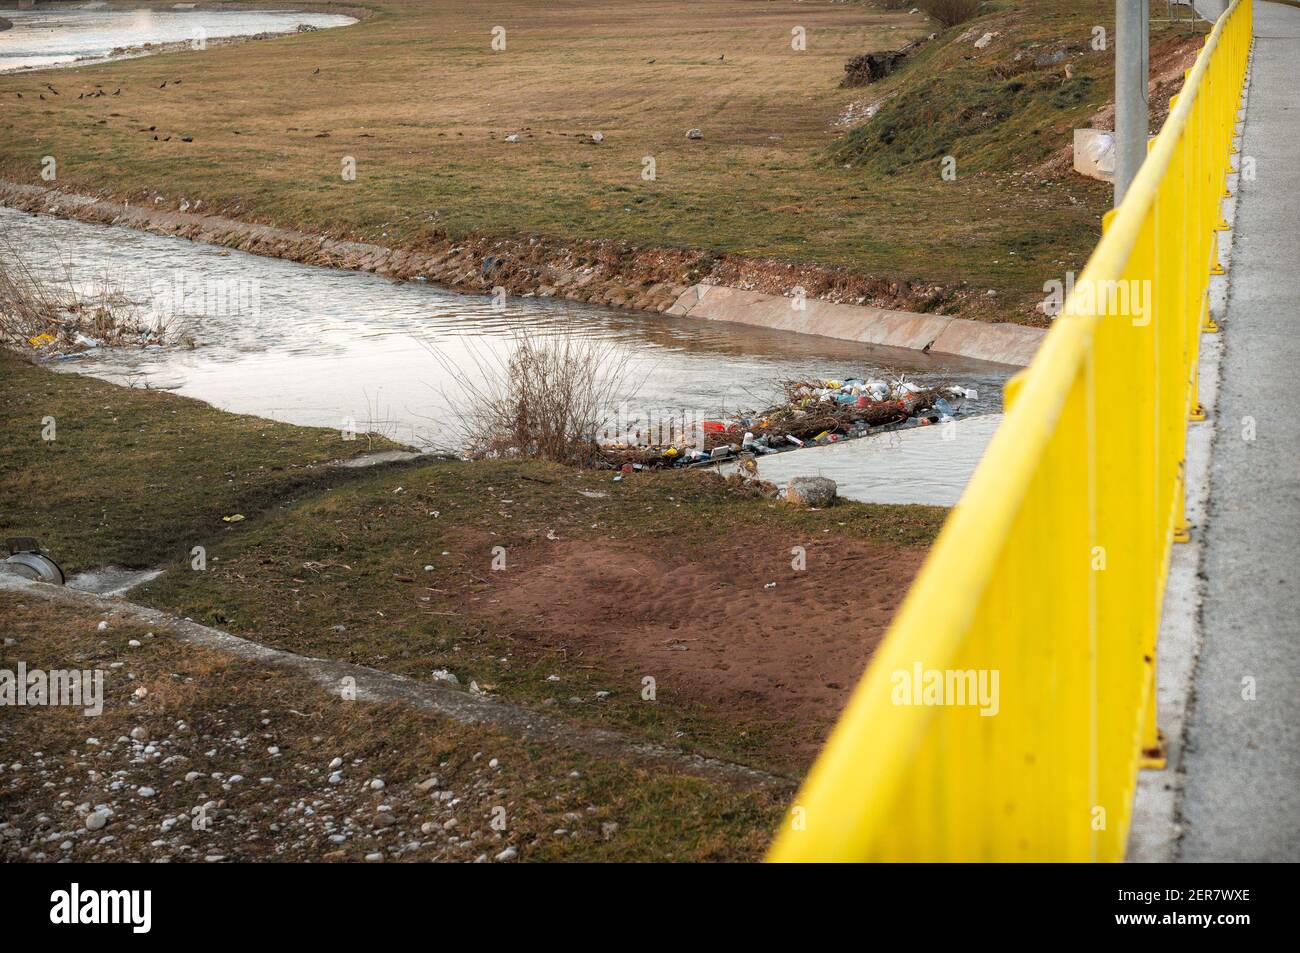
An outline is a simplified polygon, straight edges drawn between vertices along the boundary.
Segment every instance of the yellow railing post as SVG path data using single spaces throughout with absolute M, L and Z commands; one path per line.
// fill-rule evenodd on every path
M 1103 235 L 1030 366 L 1005 386 L 1005 417 L 800 790 L 771 849 L 771 860 L 1123 860 L 1138 769 L 1163 765 L 1164 749 L 1157 723 L 1156 673 L 1159 620 L 1173 541 L 1186 538 L 1184 459 L 1189 416 L 1197 407 L 1197 363 L 1236 121 L 1250 49 L 1252 0 L 1234 0 L 1215 25 L 1122 203 L 1104 219 Z

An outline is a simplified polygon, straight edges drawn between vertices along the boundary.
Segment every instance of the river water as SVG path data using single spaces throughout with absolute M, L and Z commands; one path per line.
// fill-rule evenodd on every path
M 26 264 L 50 282 L 71 282 L 84 292 L 107 286 L 132 302 L 147 323 L 161 322 L 177 344 L 150 349 L 97 347 L 50 363 L 58 371 L 83 373 L 123 385 L 167 389 L 228 410 L 299 424 L 379 433 L 426 448 L 456 449 L 458 409 L 464 406 L 464 379 L 483 381 L 511 352 L 520 334 L 557 335 L 603 351 L 609 364 L 626 363 L 608 409 L 613 433 L 761 409 L 777 397 L 782 379 L 906 378 L 922 385 L 950 381 L 979 391 L 979 400 L 967 410 L 992 414 L 1000 410 L 1002 385 L 1014 368 L 798 334 L 545 299 L 467 297 L 418 283 L 396 283 L 374 275 L 313 267 L 121 228 L 94 225 L 0 208 L 0 255 L 19 248 Z M 278 11 L 108 11 L 92 3 L 80 8 L 4 12 L 16 27 L 0 34 L 0 71 L 70 64 L 83 57 L 108 58 L 117 47 L 193 39 L 199 27 L 207 38 L 353 23 L 348 17 Z M 914 445 L 914 453 L 883 456 L 866 481 L 858 449 L 817 455 L 815 462 L 858 488 L 849 495 L 868 501 L 951 503 L 981 455 L 989 427 L 962 428 L 971 439 L 939 442 L 907 430 L 881 446 Z M 774 477 L 791 468 L 805 450 L 770 458 Z
M 618 395 L 632 420 L 696 419 L 765 406 L 785 378 L 907 377 L 921 384 L 949 380 L 979 391 L 978 410 L 999 410 L 1001 386 L 1013 368 L 812 336 L 546 299 L 513 296 L 499 303 L 487 297 L 459 295 L 420 283 L 398 283 L 370 274 L 313 267 L 124 228 L 88 224 L 0 208 L 0 235 L 14 244 L 34 271 L 57 283 L 70 279 L 86 292 L 106 282 L 134 301 L 145 320 L 164 320 L 172 336 L 188 343 L 160 349 L 96 348 L 51 365 L 124 384 L 168 389 L 226 409 L 306 425 L 373 430 L 422 446 L 448 447 L 454 438 L 460 371 L 480 380 L 476 367 L 493 365 L 512 348 L 519 327 L 536 334 L 567 334 L 627 360 L 626 385 Z
M 15 25 L 9 30 L 0 32 L 0 72 L 61 66 L 85 59 L 108 59 L 115 49 L 140 46 L 146 43 L 193 42 L 262 33 L 293 33 L 300 24 L 323 28 L 343 26 L 357 21 L 344 15 L 283 11 L 186 11 L 180 3 L 172 10 L 107 10 L 90 3 L 81 6 L 21 11 L 0 9 L 0 15 Z

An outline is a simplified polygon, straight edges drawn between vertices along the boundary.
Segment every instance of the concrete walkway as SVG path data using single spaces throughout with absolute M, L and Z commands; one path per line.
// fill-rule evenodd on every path
M 1256 40 L 1242 158 L 1256 162 L 1256 180 L 1240 182 L 1211 473 L 1209 517 L 1205 524 L 1203 638 L 1182 761 L 1185 779 L 1180 810 L 1183 835 L 1177 855 L 1184 861 L 1300 861 L 1300 555 L 1300 415 L 1292 405 L 1300 372 L 1300 173 L 1295 153 L 1300 141 L 1300 8 L 1255 0 Z

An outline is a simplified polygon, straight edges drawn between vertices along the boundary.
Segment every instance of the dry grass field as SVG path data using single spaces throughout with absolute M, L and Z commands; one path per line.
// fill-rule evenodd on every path
M 187 202 L 243 218 L 413 247 L 435 235 L 502 234 L 627 241 L 643 246 L 689 248 L 844 266 L 856 273 L 999 289 L 987 310 L 1022 320 L 1044 280 L 1080 262 L 1094 241 L 1106 187 L 1039 168 L 1106 99 L 1108 55 L 1087 53 L 1090 24 L 1107 22 L 1114 9 L 1099 0 L 989 3 L 971 26 L 997 34 L 986 48 L 921 16 L 856 2 L 764 0 L 555 0 L 481 0 L 376 0 L 372 5 L 297 4 L 365 14 L 348 28 L 33 74 L 0 76 L 0 178 L 38 184 L 42 156 L 57 158 L 59 185 L 167 208 Z M 895 48 L 933 31 L 940 35 L 900 72 L 869 88 L 839 89 L 847 59 L 865 51 Z M 888 100 L 874 119 L 849 134 L 838 117 L 883 96 Z M 1065 49 L 1076 67 L 1067 81 L 1058 64 L 1034 68 L 1035 55 Z M 941 181 L 938 160 L 947 153 L 958 158 L 957 181 Z M 347 156 L 356 158 L 355 182 L 340 175 Z M 492 50 L 493 28 L 504 27 L 505 50 Z M 806 51 L 791 48 L 796 27 L 806 34 Z M 655 180 L 642 178 L 646 156 L 655 158 Z

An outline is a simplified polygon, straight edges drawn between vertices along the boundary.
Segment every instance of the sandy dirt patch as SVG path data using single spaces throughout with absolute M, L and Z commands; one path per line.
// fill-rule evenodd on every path
M 634 678 L 653 676 L 658 690 L 724 712 L 760 731 L 780 728 L 779 754 L 797 760 L 810 758 L 840 711 L 925 555 L 926 548 L 844 539 L 818 545 L 805 539 L 763 540 L 760 547 L 740 533 L 728 546 L 712 545 L 708 562 L 620 543 L 565 542 L 550 549 L 546 561 L 515 573 L 495 612 L 548 649 L 563 648 L 572 662 L 599 657 L 601 666 Z M 808 569 L 793 570 L 791 548 L 803 545 Z

